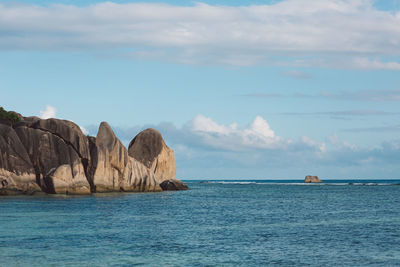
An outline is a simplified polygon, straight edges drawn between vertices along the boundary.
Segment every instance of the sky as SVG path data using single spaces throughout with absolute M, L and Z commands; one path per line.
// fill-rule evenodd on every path
M 14 110 L 26 116 L 54 117 L 71 120 L 81 126 L 85 134 L 96 136 L 100 122 L 107 121 L 125 146 L 142 130 L 151 126 L 161 132 L 168 146 L 175 151 L 178 179 L 302 179 L 306 175 L 317 175 L 323 179 L 400 179 L 400 0 L 258 0 L 254 1 L 224 0 L 190 1 L 176 0 L 160 1 L 36 0 L 0 1 L 0 85 L 1 105 L 8 110 Z

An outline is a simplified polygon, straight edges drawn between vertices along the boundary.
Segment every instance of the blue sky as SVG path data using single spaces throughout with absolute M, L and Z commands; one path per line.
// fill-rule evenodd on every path
M 20 0 L 3 2 L 0 6 L 0 88 L 4 108 L 25 114 L 73 120 L 94 136 L 101 121 L 108 121 L 126 145 L 142 128 L 153 127 L 161 131 L 168 145 L 175 150 L 179 178 L 302 178 L 309 173 L 325 178 L 400 178 L 400 120 L 400 23 L 400 1 L 327 0 L 241 1 L 112 1 L 47 1 Z

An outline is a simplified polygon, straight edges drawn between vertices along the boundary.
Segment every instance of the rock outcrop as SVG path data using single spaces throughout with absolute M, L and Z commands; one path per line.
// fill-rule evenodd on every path
M 307 183 L 322 183 L 322 180 L 319 179 L 318 176 L 312 176 L 308 175 L 307 177 L 306 175 L 304 182 Z
M 157 182 L 160 184 L 166 180 L 170 179 L 174 179 L 176 176 L 176 164 L 173 150 L 168 147 L 165 143 L 161 134 L 157 130 L 149 128 L 141 132 L 130 142 L 128 151 L 130 156 L 140 162 L 148 168 L 149 168 L 154 175 Z
M 164 180 L 160 185 L 161 189 L 165 191 L 172 191 L 183 190 L 187 190 L 189 189 L 188 186 L 181 181 L 176 179 L 166 179 L 168 180 Z
M 89 146 L 86 138 L 76 124 L 68 121 L 52 119 L 46 120 L 34 120 L 17 124 L 15 130 L 18 135 L 28 154 L 36 173 L 38 183 L 44 192 L 49 193 L 82 194 L 86 194 L 90 193 L 90 186 L 86 177 L 85 169 L 89 161 Z
M 23 117 L 17 113 L 0 110 L 0 194 L 33 194 L 39 192 L 43 192 L 51 194 L 88 194 L 96 192 L 153 192 L 167 190 L 181 190 L 188 189 L 184 183 L 175 178 L 176 172 L 176 165 L 173 151 L 167 147 L 159 132 L 153 129 L 149 129 L 142 132 L 132 141 L 128 151 L 114 133 L 110 126 L 104 121 L 100 125 L 97 137 L 85 136 L 78 125 L 70 121 L 55 119 L 48 119 L 44 120 L 37 117 Z
M 35 171 L 27 153 L 24 147 L 14 129 L 9 126 L 4 124 L 0 124 L 0 195 L 21 194 L 32 194 L 36 192 L 40 192 L 41 190 L 37 183 L 36 178 Z
M 110 126 L 105 122 L 101 122 L 95 142 L 95 151 L 96 164 L 93 181 L 96 192 L 130 191 L 162 191 L 151 173 L 149 168 L 147 168 L 140 162 L 133 158 L 129 157 L 127 150 L 116 136 Z

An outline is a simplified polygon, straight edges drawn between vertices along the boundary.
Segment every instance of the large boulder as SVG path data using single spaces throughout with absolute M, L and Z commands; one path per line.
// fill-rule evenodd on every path
M 107 122 L 101 122 L 98 133 L 95 139 L 95 146 L 92 147 L 92 157 L 96 159 L 96 164 L 93 179 L 93 183 L 95 187 L 95 192 L 129 191 L 162 191 L 149 169 L 140 162 L 130 157 L 127 150 L 116 136 Z
M 47 193 L 80 194 L 90 194 L 90 186 L 86 178 L 85 170 L 89 160 L 89 150 L 88 141 L 78 126 L 71 122 L 57 119 L 41 120 L 34 118 L 34 119 L 21 122 L 15 126 L 15 130 L 26 150 L 32 163 L 36 173 L 38 182 L 43 191 Z
M 183 190 L 187 190 L 189 189 L 187 185 L 181 181 L 176 179 L 166 179 L 168 180 L 164 180 L 160 185 L 163 191 L 172 191 Z
M 24 147 L 13 128 L 0 123 L 0 195 L 19 194 L 32 194 L 41 191 L 36 181 L 35 171 L 28 155 Z
M 319 179 L 318 176 L 312 176 L 308 175 L 307 177 L 306 175 L 304 182 L 307 183 L 322 183 L 322 180 Z
M 168 147 L 165 143 L 163 139 L 161 134 L 155 129 L 150 128 L 141 132 L 130 142 L 128 151 L 129 155 L 135 159 L 140 162 L 148 168 L 154 173 L 156 181 L 160 184 L 165 180 L 170 179 L 174 179 L 176 175 L 176 163 L 173 150 Z
M 187 185 L 176 178 L 176 163 L 174 155 L 174 151 L 167 146 L 164 141 L 161 134 L 156 129 L 149 128 L 139 133 L 130 143 L 128 152 L 129 156 L 142 163 L 146 167 L 147 167 L 154 176 L 156 183 L 160 186 L 162 190 L 184 190 L 188 189 Z

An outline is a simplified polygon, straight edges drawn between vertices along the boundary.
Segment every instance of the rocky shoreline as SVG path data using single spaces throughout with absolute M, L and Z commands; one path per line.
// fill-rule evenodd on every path
M 96 137 L 84 135 L 79 126 L 71 121 L 56 119 L 41 119 L 37 117 L 24 117 L 15 112 L 8 112 L 14 116 L 12 120 L 4 117 L 0 118 L 0 195 L 33 194 L 42 192 L 50 194 L 88 194 L 102 192 L 154 192 L 168 190 L 185 190 L 189 188 L 176 177 L 176 164 L 173 150 L 166 145 L 160 133 L 154 129 L 147 129 L 138 134 L 131 142 L 128 149 L 126 149 L 106 121 L 101 123 Z

